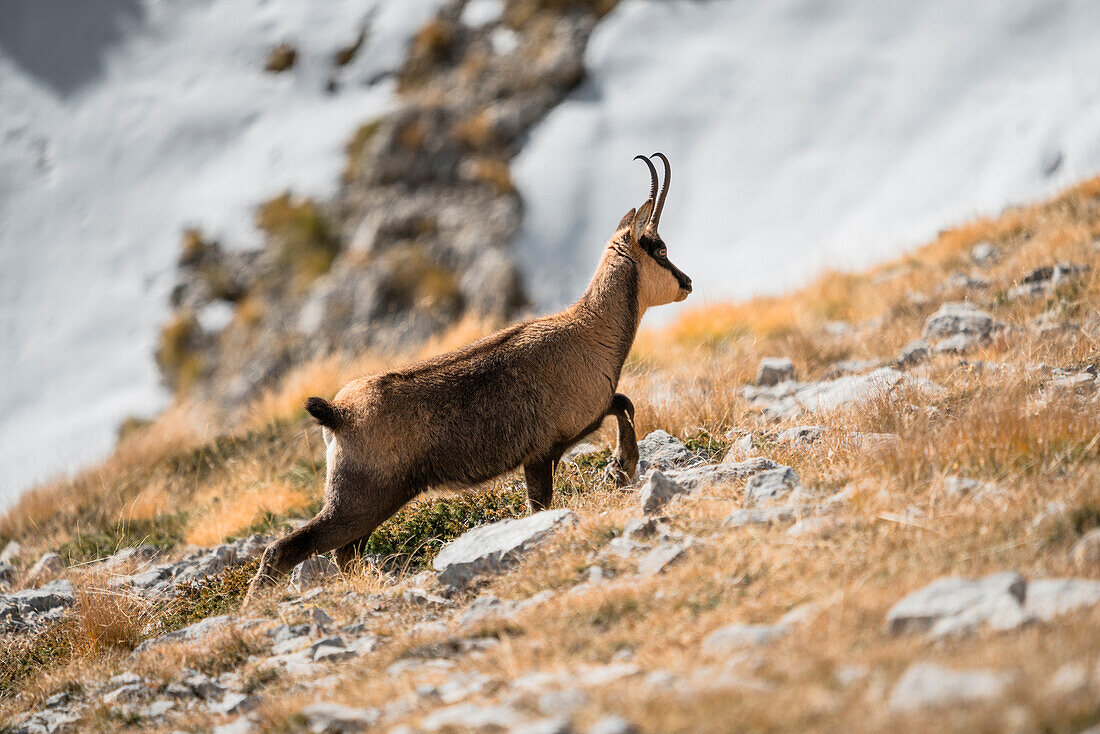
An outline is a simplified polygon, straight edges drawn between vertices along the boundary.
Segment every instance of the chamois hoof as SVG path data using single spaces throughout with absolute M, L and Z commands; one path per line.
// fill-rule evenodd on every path
M 633 480 L 633 472 L 629 472 L 625 471 L 617 460 L 612 460 L 605 471 L 605 478 L 613 482 L 618 487 L 622 488 L 630 485 Z

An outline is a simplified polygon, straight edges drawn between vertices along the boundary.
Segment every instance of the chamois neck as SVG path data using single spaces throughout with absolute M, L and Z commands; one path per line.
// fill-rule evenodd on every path
M 619 372 L 633 343 L 644 309 L 640 307 L 638 296 L 638 267 L 633 258 L 622 252 L 615 245 L 607 248 L 592 279 L 583 295 L 571 308 L 571 316 L 591 334 L 593 342 L 605 349 L 613 364 L 616 384 Z

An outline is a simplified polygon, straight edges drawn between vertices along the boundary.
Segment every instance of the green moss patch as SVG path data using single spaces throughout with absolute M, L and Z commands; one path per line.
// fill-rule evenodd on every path
M 149 636 L 154 637 L 183 628 L 208 617 L 221 615 L 237 611 L 247 591 L 249 584 L 259 567 L 259 561 L 255 560 L 244 564 L 232 567 L 216 575 L 198 581 L 182 584 L 176 587 L 176 594 L 154 613 L 155 623 L 149 631 Z
M 171 548 L 180 543 L 187 517 L 185 512 L 159 515 L 150 519 L 124 520 L 113 526 L 90 532 L 75 535 L 72 539 L 58 547 L 57 551 L 70 565 L 84 563 L 112 555 L 120 548 L 143 544 L 161 548 Z
M 525 515 L 527 510 L 525 489 L 521 483 L 503 488 L 414 502 L 404 508 L 383 524 L 372 534 L 365 549 L 367 553 L 382 557 L 385 569 L 417 571 L 428 568 L 443 545 L 476 526 Z

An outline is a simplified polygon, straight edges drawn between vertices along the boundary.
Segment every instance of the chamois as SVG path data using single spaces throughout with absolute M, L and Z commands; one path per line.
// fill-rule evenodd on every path
M 622 368 L 646 309 L 686 298 L 692 289 L 690 278 L 671 263 L 657 229 L 670 183 L 671 167 L 664 154 L 654 153 L 663 161 L 665 177 L 658 197 L 658 172 L 649 157 L 636 156 L 647 164 L 651 178 L 650 196 L 638 210 L 631 209 L 620 221 L 603 254 L 596 272 L 581 298 L 562 312 L 516 324 L 450 353 L 393 372 L 352 380 L 331 401 L 311 396 L 305 408 L 322 427 L 327 467 L 323 508 L 310 522 L 267 547 L 244 604 L 260 589 L 312 555 L 334 549 L 341 568 L 356 560 L 372 531 L 425 488 L 476 485 L 522 465 L 532 512 L 550 506 L 555 467 L 566 449 L 597 428 L 609 414 L 618 420 L 618 442 L 610 466 L 611 476 L 622 485 L 634 479 L 638 457 L 631 400 L 616 391 Z

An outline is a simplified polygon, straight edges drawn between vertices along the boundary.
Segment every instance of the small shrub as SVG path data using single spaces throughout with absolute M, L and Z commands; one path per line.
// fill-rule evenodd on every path
M 459 120 L 453 125 L 451 133 L 454 138 L 472 150 L 483 150 L 489 148 L 498 142 L 496 130 L 491 113 L 486 108 L 477 113 Z
M 275 247 L 277 262 L 293 274 L 295 285 L 303 288 L 316 278 L 328 271 L 339 250 L 339 242 L 330 224 L 316 203 L 309 199 L 294 200 L 287 192 L 261 205 L 256 215 L 256 224 L 268 237 Z
M 510 174 L 510 170 L 507 162 L 489 158 L 474 158 L 469 164 L 470 177 L 476 182 L 488 185 L 496 192 L 501 194 L 514 193 L 516 189 Z
M 210 247 L 210 243 L 204 238 L 201 231 L 196 228 L 186 228 L 183 233 L 179 261 L 179 266 L 188 266 L 196 264 L 201 260 Z
M 333 57 L 333 62 L 335 66 L 340 67 L 345 66 L 353 60 L 365 41 L 366 35 L 365 30 L 360 30 L 355 40 L 349 45 L 339 48 L 335 53 Z
M 297 52 L 294 47 L 286 43 L 282 43 L 273 48 L 270 52 L 264 67 L 264 70 L 270 73 L 281 73 L 293 67 L 297 57 Z
M 408 505 L 374 531 L 366 545 L 366 553 L 383 557 L 383 566 L 389 570 L 420 570 L 428 567 L 443 545 L 476 526 L 523 515 L 526 511 L 526 496 L 521 484 L 503 488 L 419 501 Z
M 11 698 L 19 691 L 21 683 L 29 677 L 40 675 L 43 671 L 71 660 L 77 652 L 74 644 L 73 623 L 69 620 L 62 620 L 38 632 L 27 635 L 7 635 L 0 638 L 0 659 L 3 663 L 0 667 L 0 700 Z
M 364 124 L 359 127 L 348 142 L 345 148 L 346 156 L 346 162 L 343 176 L 344 182 L 350 182 L 358 178 L 363 167 L 369 144 L 381 125 L 377 119 Z
M 161 331 L 155 356 L 158 365 L 168 379 L 169 383 L 182 393 L 186 393 L 199 377 L 202 369 L 202 361 L 197 342 L 200 332 L 200 328 L 194 314 L 186 311 L 178 311 L 172 315 Z
M 708 462 L 719 462 L 729 448 L 730 442 L 723 437 L 716 437 L 706 429 L 702 429 L 684 440 L 685 446 L 694 453 L 702 454 Z
M 422 27 L 414 39 L 399 77 L 398 91 L 407 91 L 423 84 L 431 75 L 436 66 L 449 60 L 453 51 L 454 29 L 450 22 L 435 17 Z
M 386 278 L 383 294 L 395 309 L 406 310 L 414 306 L 443 311 L 457 310 L 461 307 L 462 299 L 457 280 L 453 272 L 431 261 L 422 247 L 415 245 L 393 248 L 385 254 Z
M 183 628 L 208 617 L 225 614 L 238 609 L 252 579 L 259 567 L 259 560 L 254 560 L 247 563 L 229 568 L 221 573 L 202 580 L 178 585 L 176 595 L 154 611 L 155 622 L 148 632 L 150 636 L 157 636 Z

